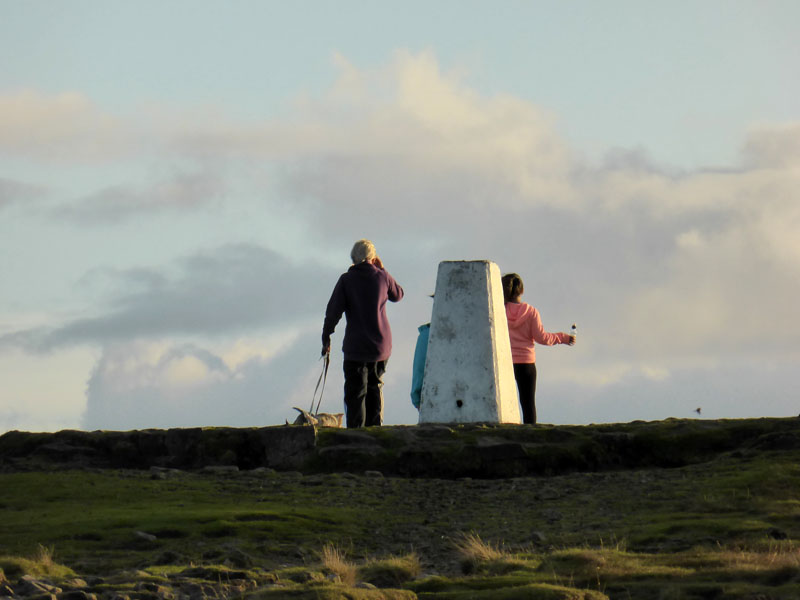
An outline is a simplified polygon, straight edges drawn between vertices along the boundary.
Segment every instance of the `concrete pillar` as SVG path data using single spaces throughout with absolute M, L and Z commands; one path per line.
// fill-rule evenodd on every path
M 444 261 L 439 264 L 435 292 L 419 415 L 419 423 L 467 423 L 476 422 L 521 423 L 499 267 L 494 262 L 482 261 Z

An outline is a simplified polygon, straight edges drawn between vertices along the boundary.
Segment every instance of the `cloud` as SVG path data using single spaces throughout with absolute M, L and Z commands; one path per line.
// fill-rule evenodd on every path
M 41 198 L 45 193 L 45 189 L 43 186 L 35 185 L 0 177 L 0 210 L 8 207 L 13 204 L 27 202 Z
M 770 327 L 775 315 L 790 316 L 789 298 L 797 297 L 800 247 L 796 234 L 800 220 L 795 195 L 800 175 L 790 166 L 798 135 L 796 125 L 755 130 L 742 146 L 749 158 L 740 168 L 723 171 L 678 171 L 655 163 L 644 148 L 612 150 L 598 166 L 583 162 L 559 133 L 554 115 L 523 99 L 501 94 L 485 97 L 469 87 L 458 73 L 443 72 L 433 54 L 400 52 L 384 67 L 362 70 L 340 56 L 334 57 L 339 76 L 329 91 L 318 98 L 299 98 L 284 118 L 252 125 L 224 117 L 192 123 L 192 110 L 165 132 L 160 148 L 170 146 L 178 155 L 220 159 L 251 175 L 268 169 L 275 176 L 262 180 L 253 175 L 254 193 L 263 192 L 265 208 L 281 216 L 280 206 L 292 206 L 310 216 L 306 226 L 322 247 L 346 247 L 356 238 L 368 235 L 395 259 L 390 265 L 412 289 L 429 290 L 438 259 L 490 258 L 528 278 L 532 302 L 557 307 L 553 319 L 593 323 L 605 354 L 631 362 L 733 355 L 744 352 L 744 342 Z M 268 321 L 267 311 L 280 310 L 277 303 L 256 303 L 253 298 L 288 297 L 265 287 L 273 272 L 262 266 L 283 259 L 228 249 L 218 255 L 185 262 L 179 276 L 118 298 L 106 314 L 74 320 L 39 337 L 44 346 L 92 340 L 121 340 L 163 332 L 217 334 Z M 78 217 L 112 220 L 122 215 L 180 206 L 193 211 L 208 197 L 229 203 L 226 179 L 201 171 L 154 186 L 126 186 L 99 191 L 65 210 Z M 310 315 L 329 290 L 304 288 L 299 280 L 280 273 L 301 290 L 299 302 Z M 221 272 L 248 272 L 237 283 L 227 283 Z
M 209 169 L 185 173 L 179 173 L 152 184 L 140 185 L 117 185 L 105 188 L 55 209 L 53 215 L 58 218 L 67 218 L 81 223 L 98 224 L 107 224 L 144 214 L 159 213 L 168 210 L 191 211 L 215 201 L 222 200 L 225 194 L 225 184 L 220 175 Z
M 398 400 L 398 419 L 414 419 L 407 407 L 407 378 L 416 325 L 427 320 L 438 261 L 487 257 L 526 279 L 526 300 L 539 307 L 548 330 L 562 330 L 577 320 L 582 335 L 576 348 L 542 353 L 543 369 L 610 410 L 614 393 L 626 395 L 629 418 L 636 418 L 637 393 L 652 394 L 667 403 L 670 387 L 690 395 L 693 381 L 722 391 L 726 364 L 751 363 L 753 381 L 764 381 L 771 363 L 798 359 L 794 341 L 800 333 L 795 306 L 800 290 L 800 220 L 798 154 L 800 131 L 795 123 L 755 128 L 742 143 L 742 163 L 718 170 L 675 169 L 652 160 L 647 148 L 613 149 L 596 165 L 583 160 L 560 133 L 556 116 L 531 102 L 505 94 L 486 96 L 469 87 L 461 74 L 444 71 L 431 53 L 398 52 L 388 64 L 367 71 L 337 55 L 338 79 L 319 98 L 299 97 L 283 116 L 253 123 L 226 116 L 199 119 L 200 110 L 189 109 L 171 123 L 160 113 L 139 115 L 157 157 L 194 167 L 141 183 L 131 182 L 94 191 L 61 208 L 62 214 L 111 227 L 120 219 L 154 213 L 170 218 L 259 200 L 274 229 L 283 229 L 290 213 L 305 215 L 303 249 L 320 257 L 305 263 L 255 245 L 232 243 L 162 266 L 122 270 L 91 268 L 86 280 L 113 290 L 111 297 L 85 309 L 84 315 L 44 329 L 22 329 L 4 334 L 0 343 L 41 351 L 92 343 L 105 352 L 92 377 L 87 424 L 102 426 L 150 422 L 188 424 L 186 414 L 207 422 L 234 423 L 213 400 L 239 394 L 237 414 L 257 414 L 258 394 L 272 388 L 280 408 L 263 416 L 277 423 L 298 383 L 309 376 L 305 358 L 316 349 L 325 304 L 353 240 L 369 236 L 408 295 L 391 312 L 396 344 L 386 386 Z M 76 147 L 78 156 L 92 157 L 91 145 L 81 145 L 93 129 L 107 132 L 96 139 L 119 157 L 139 139 L 132 121 L 105 118 L 88 100 L 33 97 L 28 111 L 51 123 L 77 118 L 27 146 L 6 120 L 0 128 L 0 152 L 16 148 L 29 156 L 49 156 L 46 149 Z M 235 360 L 216 346 L 255 332 L 304 331 L 308 325 L 316 332 L 274 354 L 242 349 Z M 343 259 L 340 269 L 322 267 L 336 251 Z M 115 397 L 128 409 L 113 417 Z M 172 412 L 156 419 L 165 402 Z M 776 392 L 786 404 L 792 391 Z M 123 369 L 128 352 L 134 371 Z M 642 414 L 663 415 L 661 407 Z
M 124 146 L 120 120 L 103 113 L 85 96 L 79 93 L 67 92 L 49 96 L 33 90 L 21 90 L 0 95 L 0 155 L 72 162 L 85 160 L 104 161 L 116 153 Z
M 81 425 L 87 429 L 122 429 L 206 426 L 233 426 L 244 427 L 283 424 L 286 419 L 292 420 L 297 415 L 292 406 L 308 407 L 313 389 L 312 377 L 317 365 L 310 360 L 318 346 L 318 335 L 307 335 L 289 340 L 267 357 L 259 354 L 237 364 L 227 363 L 224 353 L 195 345 L 172 345 L 150 342 L 123 343 L 107 347 L 94 369 L 87 387 L 87 404 Z
M 173 272 L 169 270 L 145 269 L 92 271 L 91 278 L 95 280 L 106 278 L 115 291 L 107 309 L 96 306 L 86 309 L 90 316 L 75 319 L 54 327 L 10 332 L 0 337 L 0 345 L 25 347 L 32 351 L 47 351 L 58 348 L 86 344 L 104 345 L 109 343 L 168 336 L 228 336 L 254 329 L 281 330 L 296 327 L 311 316 L 323 314 L 318 298 L 327 296 L 337 277 L 337 273 L 313 264 L 296 263 L 260 246 L 238 244 L 198 253 L 178 262 Z
M 756 168 L 775 168 L 798 167 L 800 163 L 800 123 L 795 122 L 778 125 L 755 127 L 750 133 L 743 149 L 743 155 L 747 164 Z

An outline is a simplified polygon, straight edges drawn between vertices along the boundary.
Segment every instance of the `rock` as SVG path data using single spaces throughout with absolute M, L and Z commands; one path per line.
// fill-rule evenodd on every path
M 271 477 L 276 475 L 277 471 L 274 469 L 266 467 L 259 467 L 248 471 L 248 474 L 255 476 L 264 477 Z
M 157 593 L 144 590 L 132 592 L 129 596 L 131 600 L 162 600 Z
M 40 594 L 36 594 L 29 596 L 27 596 L 26 600 L 58 600 L 58 596 L 54 593 L 44 593 Z
M 531 534 L 531 539 L 534 544 L 542 544 L 546 543 L 547 538 L 542 532 L 538 531 L 533 531 Z
M 135 534 L 136 537 L 150 542 L 154 542 L 158 540 L 157 536 L 144 532 L 140 531 L 136 531 Z
M 53 585 L 36 579 L 29 575 L 24 575 L 18 582 L 14 589 L 15 595 L 24 596 L 34 596 L 44 594 L 52 594 L 54 595 L 62 592 L 62 589 Z
M 61 593 L 57 595 L 58 600 L 96 600 L 96 595 L 88 593 L 82 590 L 70 590 Z
M 378 589 L 376 586 L 370 583 L 366 582 L 360 582 L 355 585 L 356 588 L 363 589 L 375 590 Z
M 542 513 L 543 518 L 552 523 L 560 520 L 564 517 L 558 510 L 554 509 L 545 509 Z
M 193 600 L 203 600 L 207 598 L 213 598 L 217 597 L 217 591 L 212 586 L 190 582 L 183 584 L 180 589 L 182 597 L 187 597 Z
M 233 475 L 238 474 L 239 470 L 238 466 L 232 465 L 207 465 L 200 471 L 205 474 L 222 475 Z
M 373 470 L 369 470 L 364 472 L 364 476 L 366 477 L 379 478 L 383 478 L 384 476 L 382 472 Z
M 167 565 L 181 563 L 184 559 L 184 557 L 176 552 L 168 550 L 159 555 L 155 560 L 155 564 L 160 565 Z
M 151 466 L 150 469 L 151 479 L 164 480 L 171 479 L 183 473 L 178 469 L 167 468 L 155 466 Z
M 252 567 L 255 563 L 255 559 L 253 557 L 238 549 L 231 549 L 227 556 L 227 561 L 230 565 L 239 569 L 244 569 Z
M 777 540 L 785 540 L 789 538 L 787 533 L 777 528 L 772 528 L 768 530 L 767 535 L 771 538 Z

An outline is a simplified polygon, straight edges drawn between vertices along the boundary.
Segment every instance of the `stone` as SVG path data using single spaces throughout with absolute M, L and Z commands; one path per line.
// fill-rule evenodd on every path
M 24 596 L 32 596 L 44 594 L 52 594 L 54 595 L 62 592 L 62 589 L 46 582 L 38 580 L 29 575 L 24 575 L 14 587 L 15 595 Z
M 789 538 L 787 533 L 777 528 L 770 528 L 766 534 L 771 538 L 777 540 L 785 540 Z
M 151 466 L 150 469 L 151 479 L 163 480 L 170 479 L 182 474 L 182 471 L 178 469 L 160 467 L 156 466 Z
M 419 423 L 521 423 L 499 267 L 491 261 L 474 261 L 444 261 L 439 264 L 419 412 Z
M 88 593 L 82 590 L 70 590 L 61 593 L 57 595 L 58 600 L 96 600 L 96 595 Z
M 223 475 L 233 475 L 238 474 L 239 470 L 238 466 L 232 465 L 209 465 L 204 467 L 201 471 L 206 474 Z
M 186 559 L 182 555 L 176 552 L 171 550 L 167 550 L 158 555 L 155 560 L 155 564 L 160 565 L 166 565 L 177 564 L 184 561 Z
M 555 509 L 545 509 L 542 513 L 543 518 L 549 522 L 552 523 L 559 521 L 564 517 L 561 512 Z
M 248 554 L 237 548 L 233 548 L 228 552 L 226 560 L 229 565 L 239 569 L 244 569 L 252 567 L 255 563 L 255 559 Z M 241 579 L 247 577 L 246 573 L 236 574 L 241 576 L 234 577 L 232 571 L 226 574 L 231 579 Z
M 374 590 L 378 590 L 377 586 L 367 582 L 358 582 L 355 587 L 359 589 Z
M 540 545 L 546 543 L 547 539 L 543 533 L 539 531 L 533 531 L 531 534 L 531 539 L 534 544 Z

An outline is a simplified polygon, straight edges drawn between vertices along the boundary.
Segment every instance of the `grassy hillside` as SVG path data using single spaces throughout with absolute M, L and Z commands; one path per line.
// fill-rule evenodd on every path
M 800 447 L 795 419 L 701 423 L 707 440 L 715 440 L 713 453 L 699 441 L 692 450 L 675 436 L 676 422 L 627 424 L 628 440 L 647 431 L 651 459 L 609 464 L 603 470 L 553 469 L 551 475 L 494 478 L 393 477 L 351 463 L 349 472 L 320 472 L 319 465 L 303 474 L 260 468 L 247 471 L 221 468 L 194 471 L 111 469 L 7 469 L 0 476 L 0 566 L 10 583 L 26 573 L 63 582 L 82 577 L 89 592 L 110 596 L 124 592 L 133 600 L 160 597 L 190 585 L 213 586 L 227 597 L 394 598 L 800 598 Z M 604 426 L 570 429 L 588 439 L 603 432 Z M 532 431 L 540 436 L 549 429 L 522 427 L 508 430 L 516 437 Z M 392 427 L 364 433 L 387 438 Z M 645 455 L 642 438 L 633 447 Z M 464 445 L 455 429 L 452 443 Z M 746 429 L 758 435 L 731 435 Z M 375 452 L 366 466 L 375 467 Z

